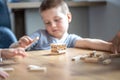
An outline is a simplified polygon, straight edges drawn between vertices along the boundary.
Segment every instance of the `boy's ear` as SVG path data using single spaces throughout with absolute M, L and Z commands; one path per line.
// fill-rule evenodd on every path
M 72 14 L 70 12 L 67 14 L 68 20 L 69 24 L 70 23 L 72 19 Z

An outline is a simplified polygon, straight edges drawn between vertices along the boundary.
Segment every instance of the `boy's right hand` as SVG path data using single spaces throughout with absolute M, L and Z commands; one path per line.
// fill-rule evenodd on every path
M 18 42 L 18 46 L 23 48 L 26 49 L 32 45 L 33 43 L 39 39 L 39 37 L 37 37 L 34 39 L 33 39 L 28 36 L 24 36 L 20 38 Z
M 34 40 L 32 39 L 28 36 L 24 36 L 20 38 L 18 42 L 18 46 L 23 48 L 27 48 L 27 46 L 31 44 Z

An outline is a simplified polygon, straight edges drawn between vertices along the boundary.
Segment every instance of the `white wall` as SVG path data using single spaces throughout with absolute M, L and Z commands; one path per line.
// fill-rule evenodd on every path
M 26 25 L 26 34 L 30 34 L 41 28 L 41 29 L 45 27 L 42 26 L 44 26 L 40 16 L 39 13 L 38 9 L 27 9 L 25 13 L 25 17 L 26 21 L 25 19 L 26 23 L 25 21 Z
M 100 38 L 106 40 L 110 40 L 119 30 L 120 32 L 120 0 L 107 0 L 107 4 L 106 6 L 90 7 L 89 12 L 89 21 L 90 27 L 89 25 L 90 29 L 90 37 L 93 38 Z

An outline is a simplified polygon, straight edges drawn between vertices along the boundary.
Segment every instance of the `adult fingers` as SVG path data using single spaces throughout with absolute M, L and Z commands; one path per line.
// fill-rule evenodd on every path
M 2 79 L 3 77 L 5 79 L 9 77 L 9 74 L 8 73 L 4 71 L 0 71 L 0 75 Z

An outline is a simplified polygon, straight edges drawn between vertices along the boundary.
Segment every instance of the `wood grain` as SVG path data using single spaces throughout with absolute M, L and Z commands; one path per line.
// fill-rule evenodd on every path
M 14 70 L 13 72 L 9 72 L 10 76 L 7 80 L 119 80 L 120 78 L 119 73 L 120 75 L 120 59 L 118 58 L 113 60 L 113 62 L 109 65 L 105 65 L 97 63 L 98 64 L 93 63 L 95 64 L 89 63 L 85 63 L 80 60 L 76 62 L 71 60 L 73 57 L 81 54 L 81 55 L 85 54 L 89 54 L 91 51 L 92 50 L 88 50 L 73 48 L 67 48 L 67 50 L 66 54 L 58 55 L 48 55 L 50 54 L 50 50 L 32 51 L 28 52 L 28 57 L 25 58 L 19 61 L 22 61 L 18 64 L 17 64 L 6 66 L 3 67 L 9 67 L 9 66 L 14 68 Z M 27 69 L 28 67 L 28 65 L 32 65 L 43 66 L 47 68 L 47 71 L 45 72 L 38 72 L 40 71 L 35 72 L 31 72 Z M 97 51 L 98 53 L 105 54 L 110 54 L 106 52 Z

